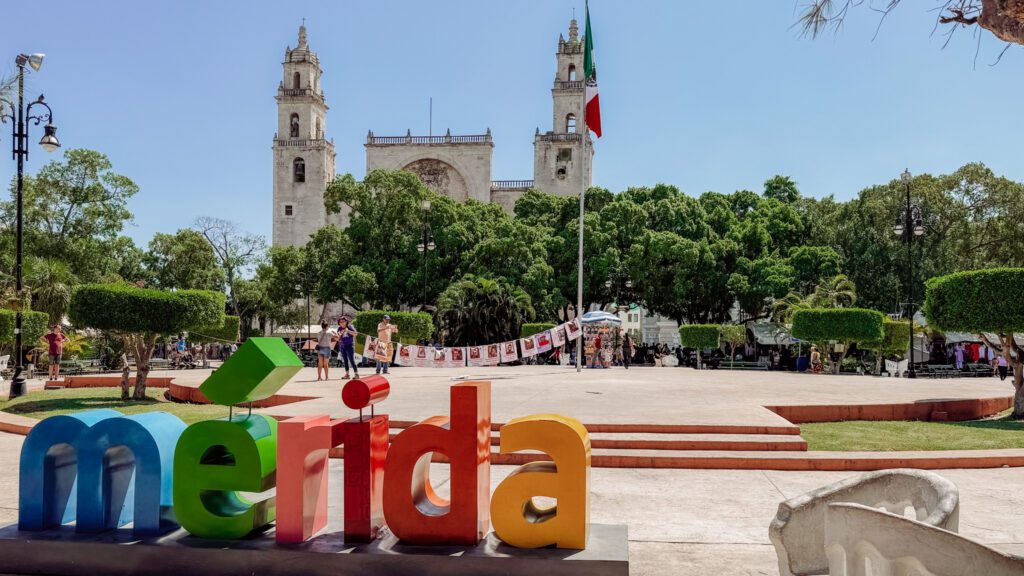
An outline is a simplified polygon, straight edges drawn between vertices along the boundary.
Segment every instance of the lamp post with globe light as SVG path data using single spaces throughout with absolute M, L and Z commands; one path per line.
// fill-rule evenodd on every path
M 24 79 L 27 66 L 35 71 L 40 71 L 45 54 L 36 54 L 19 54 L 15 60 L 18 72 L 17 105 L 6 99 L 0 99 L 0 123 L 10 122 L 12 126 L 12 154 L 17 163 L 16 206 L 16 258 L 15 267 L 16 297 L 19 303 L 16 310 L 15 331 L 15 348 L 16 362 L 10 388 L 9 397 L 14 398 L 25 394 L 26 388 L 22 350 L 22 328 L 23 316 L 21 303 L 23 299 L 23 207 L 24 163 L 29 154 L 28 137 L 28 129 L 31 124 L 38 125 L 45 122 L 44 133 L 38 144 L 46 151 L 52 152 L 61 146 L 56 136 L 52 110 L 41 95 L 26 107 L 24 101 Z M 33 108 L 37 108 L 37 113 L 33 114 Z
M 910 330 L 908 367 L 907 378 L 913 378 L 917 376 L 914 364 L 914 318 L 913 263 L 912 246 L 915 238 L 924 234 L 923 221 L 919 207 L 911 203 L 911 188 L 912 176 L 908 169 L 901 174 L 901 180 L 905 187 L 905 205 L 893 228 L 894 234 L 900 237 L 907 247 L 908 303 L 906 308 L 908 312 Z

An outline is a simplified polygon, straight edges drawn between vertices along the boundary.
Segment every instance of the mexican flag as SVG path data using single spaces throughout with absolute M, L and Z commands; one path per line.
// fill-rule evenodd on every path
M 593 43 L 589 13 L 589 7 L 586 7 L 584 58 L 585 82 L 585 122 L 588 128 L 599 138 L 601 137 L 601 123 L 596 68 L 593 55 Z

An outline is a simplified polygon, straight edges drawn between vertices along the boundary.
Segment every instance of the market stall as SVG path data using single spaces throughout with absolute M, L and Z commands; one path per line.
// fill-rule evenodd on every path
M 622 324 L 622 320 L 616 316 L 607 312 L 595 311 L 584 314 L 581 318 L 584 336 L 584 354 L 585 366 L 606 368 L 610 366 L 614 355 L 615 345 L 621 345 L 620 333 Z M 600 346 L 596 345 L 600 338 Z

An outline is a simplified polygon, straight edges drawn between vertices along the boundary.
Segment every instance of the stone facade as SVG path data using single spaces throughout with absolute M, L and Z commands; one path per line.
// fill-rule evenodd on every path
M 494 144 L 490 129 L 479 135 L 414 136 L 408 131 L 405 136 L 376 136 L 370 131 L 365 145 L 367 172 L 374 169 L 406 169 L 417 173 L 431 190 L 460 201 L 473 200 L 496 203 L 511 213 L 517 200 L 530 188 L 564 196 L 575 196 L 591 183 L 593 145 L 582 121 L 584 100 L 583 78 L 583 41 L 579 36 L 577 21 L 570 22 L 568 41 L 560 34 L 556 56 L 556 72 L 552 92 L 552 129 L 543 133 L 538 128 L 534 141 L 534 179 L 491 181 L 491 175 Z M 326 117 L 328 108 L 320 84 L 321 71 L 318 57 L 308 46 L 305 26 L 299 28 L 298 47 L 286 49 L 283 65 L 283 79 L 278 88 L 278 129 L 273 142 L 274 173 L 273 196 L 273 245 L 304 245 L 313 232 L 326 225 L 348 226 L 348 214 L 327 215 L 322 194 L 335 175 L 335 152 L 333 142 L 326 138 Z
M 584 125 L 583 41 L 579 38 L 576 20 L 570 23 L 570 34 L 569 41 L 560 36 L 556 55 L 557 67 L 552 91 L 553 108 L 552 129 L 546 133 L 536 132 L 534 144 L 534 188 L 560 196 L 578 195 L 582 190 L 591 185 L 593 150 L 592 140 Z
M 273 141 L 273 245 L 278 246 L 304 245 L 312 233 L 328 224 L 347 226 L 347 214 L 327 215 L 322 194 L 335 175 L 335 151 L 333 142 L 325 139 L 327 106 L 320 84 L 321 71 L 317 55 L 308 48 L 306 30 L 303 25 L 299 30 L 298 44 L 295 49 L 286 49 L 283 65 L 283 78 L 278 88 L 278 129 Z
M 489 129 L 485 135 L 461 136 L 423 136 L 413 137 L 411 133 L 404 137 L 378 137 L 369 132 L 366 144 L 366 172 L 376 169 L 404 169 L 416 173 L 427 186 L 436 192 L 459 201 L 474 200 L 488 203 L 491 199 L 491 162 L 494 145 Z

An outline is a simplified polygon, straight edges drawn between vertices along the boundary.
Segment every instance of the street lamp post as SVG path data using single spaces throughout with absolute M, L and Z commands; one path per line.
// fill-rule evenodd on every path
M 434 250 L 436 246 L 432 239 L 428 218 L 425 218 L 423 230 L 422 243 L 417 246 L 417 250 L 423 254 L 422 265 L 423 263 L 423 279 L 422 286 L 423 290 L 421 310 L 425 308 L 427 304 L 427 293 L 428 289 L 427 274 L 427 256 L 430 251 Z M 431 203 L 429 199 L 423 199 L 421 206 L 426 216 L 429 216 L 431 208 Z
M 15 60 L 18 71 L 18 87 L 17 106 L 5 99 L 0 99 L 0 123 L 12 122 L 12 154 L 17 163 L 16 208 L 16 252 L 15 273 L 17 306 L 15 328 L 15 348 L 16 362 L 10 388 L 9 397 L 14 398 L 25 394 L 26 382 L 24 371 L 22 349 L 23 343 L 22 339 L 23 265 L 23 190 L 24 161 L 28 158 L 28 126 L 32 124 L 38 125 L 45 121 L 44 134 L 39 144 L 46 152 L 52 152 L 60 146 L 52 120 L 52 110 L 41 95 L 26 107 L 24 103 L 24 78 L 27 64 L 32 70 L 39 71 L 44 58 L 43 54 L 19 54 Z M 47 109 L 33 116 L 32 109 L 37 106 Z M 4 113 L 4 106 L 10 111 Z
M 908 169 L 901 174 L 901 180 L 905 187 L 905 205 L 893 228 L 894 234 L 900 237 L 907 247 L 908 297 L 907 307 L 910 331 L 909 339 L 908 378 L 916 378 L 917 376 L 914 364 L 914 289 L 912 245 L 915 237 L 925 234 L 920 209 L 911 202 L 911 185 L 912 177 Z

